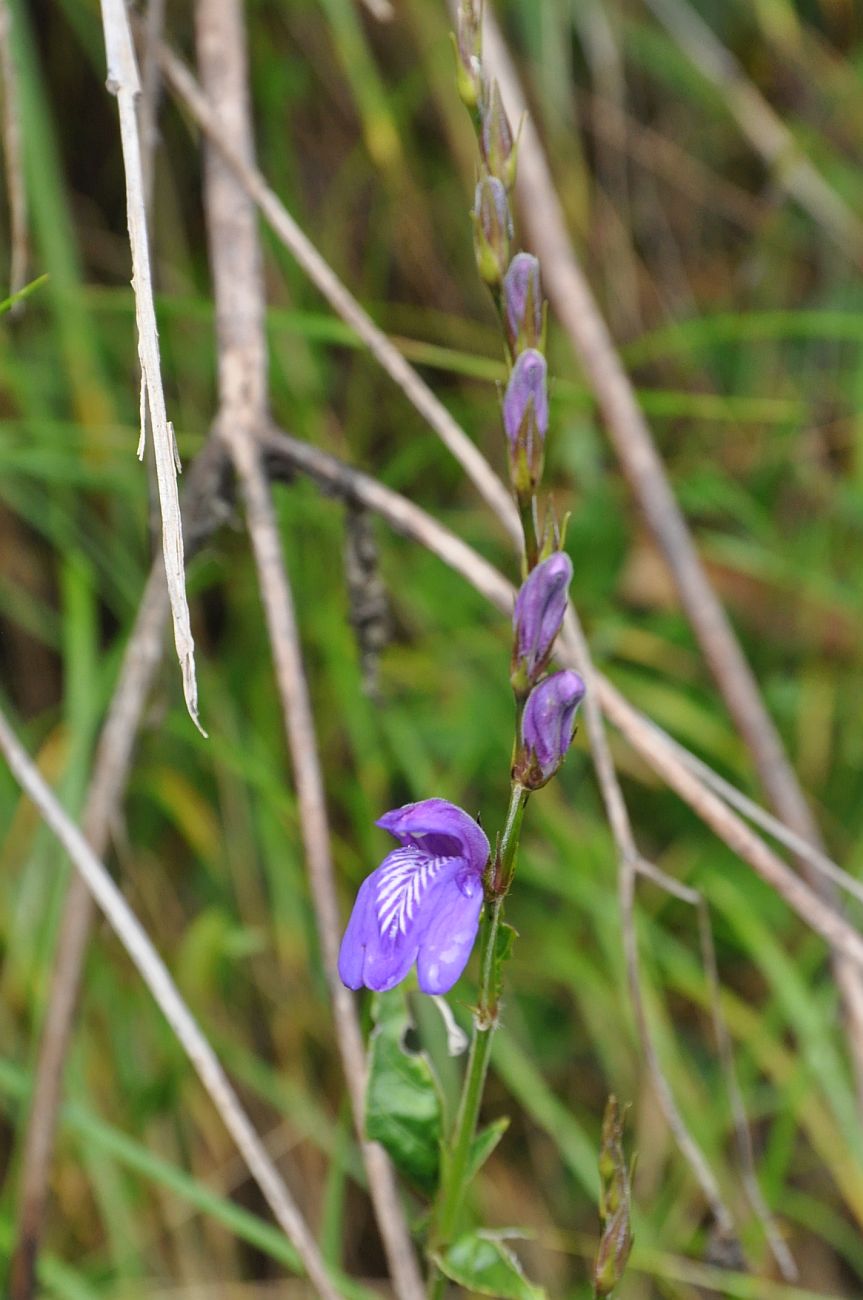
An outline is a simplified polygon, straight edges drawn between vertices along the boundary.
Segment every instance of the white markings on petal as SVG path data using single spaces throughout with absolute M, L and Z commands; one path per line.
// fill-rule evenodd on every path
M 377 917 L 382 937 L 393 939 L 399 934 L 405 935 L 424 896 L 440 872 L 453 859 L 446 857 L 429 858 L 416 847 L 410 845 L 393 851 L 379 870 L 375 902 Z

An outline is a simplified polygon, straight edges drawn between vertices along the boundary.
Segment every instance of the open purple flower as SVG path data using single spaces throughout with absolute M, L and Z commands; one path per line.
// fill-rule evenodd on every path
M 566 553 L 557 551 L 534 568 L 522 585 L 516 599 L 513 616 L 514 638 L 512 670 L 512 685 L 522 691 L 534 682 L 548 662 L 566 610 L 568 589 L 573 575 L 572 563 Z
M 389 831 L 400 843 L 362 883 L 339 951 L 338 970 L 343 983 L 352 990 L 363 986 L 383 992 L 399 984 L 416 961 L 420 988 L 427 994 L 445 994 L 462 974 L 475 941 L 483 898 L 482 875 L 490 855 L 486 834 L 468 814 L 446 800 L 433 798 L 403 806 L 384 815 L 376 824 Z
M 567 670 L 548 676 L 531 691 L 523 712 L 521 730 L 521 751 L 515 765 L 514 774 L 527 789 L 536 789 L 547 783 L 562 764 L 573 738 L 576 711 L 585 694 L 585 685 L 580 675 L 573 671 Z

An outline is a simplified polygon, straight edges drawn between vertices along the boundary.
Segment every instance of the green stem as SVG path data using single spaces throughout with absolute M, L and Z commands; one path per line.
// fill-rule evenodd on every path
M 503 916 L 505 895 L 512 878 L 523 816 L 528 794 L 520 784 L 513 782 L 506 821 L 488 883 L 492 896 L 486 904 L 482 922 L 480 949 L 480 990 L 469 1057 L 454 1131 L 449 1151 L 443 1165 L 442 1184 L 434 1218 L 431 1240 L 433 1249 L 440 1250 L 450 1243 L 456 1227 L 467 1183 L 468 1170 L 490 1057 L 493 1035 L 497 1026 L 500 985 L 499 964 L 496 960 L 497 939 Z M 446 1278 L 436 1271 L 431 1280 L 430 1293 L 432 1300 L 440 1300 L 446 1289 Z
M 530 573 L 536 566 L 539 556 L 539 544 L 536 514 L 536 497 L 532 494 L 526 498 L 518 494 L 518 506 L 524 541 L 526 573 Z

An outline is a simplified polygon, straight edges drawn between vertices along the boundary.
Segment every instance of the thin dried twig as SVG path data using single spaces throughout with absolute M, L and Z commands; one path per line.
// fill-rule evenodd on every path
M 779 817 L 801 837 L 820 850 L 822 846 L 818 829 L 723 605 L 709 583 L 682 512 L 671 489 L 648 426 L 568 236 L 564 216 L 538 134 L 528 118 L 521 136 L 517 185 L 526 230 L 543 267 L 543 276 L 549 299 L 570 338 L 594 392 L 619 462 L 667 563 L 684 610 L 735 725 L 751 753 L 763 788 Z M 855 1069 L 859 1107 L 863 1112 L 863 977 L 835 953 L 832 962 L 845 1013 L 846 1032 Z M 513 120 L 519 120 L 527 108 L 515 68 L 491 13 L 486 9 L 485 54 Z M 835 901 L 832 885 L 817 873 L 811 879 L 813 887 L 829 905 Z
M 3 86 L 3 145 L 7 190 L 10 213 L 10 259 L 9 296 L 14 295 L 25 286 L 29 253 L 27 198 L 21 140 L 17 68 L 13 52 L 12 31 L 12 19 L 7 0 L 0 0 L 0 70 Z M 21 304 L 12 311 L 20 310 Z
M 859 265 L 863 262 L 863 224 L 807 157 L 789 129 L 747 76 L 736 57 L 725 47 L 702 17 L 684 0 L 647 0 L 648 6 L 704 78 L 716 87 L 745 137 L 770 168 L 777 184 L 822 226 L 841 250 Z
M 382 331 L 374 323 L 298 226 L 259 170 L 239 154 L 224 137 L 219 113 L 208 101 L 186 65 L 164 44 L 159 55 L 165 80 L 237 176 L 247 193 L 260 209 L 268 223 L 339 316 L 353 328 L 375 358 L 453 454 L 514 541 L 518 542 L 521 535 L 517 512 L 510 493 L 457 422 Z
M 722 1009 L 720 982 L 707 900 L 701 892 L 674 879 L 647 859 L 639 858 L 636 864 L 637 873 L 663 890 L 693 907 L 697 914 L 700 950 L 708 988 L 708 997 L 716 1042 L 728 1092 L 740 1160 L 743 1183 L 754 1211 L 762 1225 L 769 1246 L 785 1281 L 794 1281 L 799 1276 L 795 1261 L 764 1198 L 758 1179 L 751 1133 L 734 1063 L 732 1042 Z
M 640 718 L 654 731 L 658 742 L 671 749 L 684 765 L 727 803 L 790 850 L 794 857 L 807 863 L 813 870 L 822 874 L 836 886 L 863 902 L 863 883 L 842 869 L 838 864 L 793 831 L 704 762 L 645 715 L 639 713 Z
M 781 860 L 773 850 L 678 758 L 672 748 L 658 743 L 655 726 L 643 719 L 607 678 L 601 677 L 599 683 L 603 709 L 608 718 L 647 763 L 742 860 L 746 861 L 829 946 L 838 950 L 859 969 L 863 969 L 863 938 L 847 919 Z
M 731 1107 L 744 1187 L 753 1209 L 763 1228 L 768 1244 L 783 1278 L 788 1281 L 796 1281 L 799 1275 L 796 1263 L 765 1200 L 758 1178 L 751 1129 L 746 1116 L 744 1103 L 734 1063 L 732 1041 L 722 1009 L 720 980 L 707 901 L 699 891 L 692 890 L 698 918 L 700 947 L 707 980 L 715 1038 L 724 1074 Z
M 217 151 L 207 147 L 205 204 L 215 296 L 220 398 L 219 428 L 237 471 L 255 560 L 298 797 L 301 832 L 340 1052 L 375 1213 L 397 1295 L 404 1300 L 423 1300 L 424 1289 L 390 1162 L 382 1148 L 364 1137 L 366 1061 L 354 1000 L 337 976 L 337 956 L 341 927 L 322 774 L 293 601 L 258 437 L 267 425 L 267 354 L 265 328 L 265 297 L 255 205 Z M 245 29 L 241 5 L 234 0 L 198 0 L 196 25 L 199 67 L 208 98 L 219 105 L 224 140 L 251 166 L 254 156 L 248 89 Z
M 185 699 L 190 716 L 203 734 L 198 712 L 193 640 L 186 596 L 182 529 L 177 481 L 180 466 L 173 428 L 168 420 L 162 383 L 157 329 L 153 297 L 139 131 L 136 102 L 141 91 L 125 0 L 100 0 L 108 67 L 108 88 L 117 98 L 126 182 L 127 216 L 132 259 L 139 357 L 141 372 L 141 437 L 138 450 L 139 457 L 143 456 L 147 409 L 151 420 L 162 521 L 162 549 L 172 614 L 175 645 L 181 669 Z
M 328 1300 L 337 1300 L 341 1293 L 331 1280 L 316 1243 L 304 1219 L 245 1112 L 214 1051 L 180 995 L 161 957 L 105 868 L 57 800 L 13 732 L 4 714 L 0 711 L 0 747 L 17 782 L 32 801 L 69 856 L 159 1006 L 191 1062 L 277 1220 L 294 1247 L 318 1294 Z

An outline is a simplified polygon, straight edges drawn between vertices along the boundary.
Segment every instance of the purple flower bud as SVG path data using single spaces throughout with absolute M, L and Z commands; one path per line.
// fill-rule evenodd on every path
M 521 734 L 521 749 L 514 767 L 514 775 L 527 789 L 536 789 L 547 783 L 562 764 L 573 738 L 576 711 L 584 696 L 585 688 L 582 678 L 575 672 L 567 670 L 546 678 L 533 689 L 526 703 L 522 717 Z
M 400 843 L 362 883 L 339 951 L 338 972 L 346 987 L 386 991 L 400 982 L 416 962 L 420 989 L 427 994 L 446 993 L 462 974 L 475 941 L 483 898 L 483 874 L 489 858 L 489 843 L 483 831 L 469 815 L 446 800 L 434 798 L 403 806 L 384 815 L 377 824 L 390 832 Z
M 515 179 L 516 155 L 513 134 L 502 101 L 497 81 L 484 85 L 480 105 L 481 125 L 479 139 L 481 153 L 489 173 L 503 182 L 507 190 L 511 189 Z
M 566 609 L 568 588 L 573 576 L 572 562 L 565 553 L 558 551 L 543 561 L 530 573 L 518 593 L 513 613 L 514 639 L 512 673 L 513 687 L 523 692 L 535 682 L 550 658 L 554 641 L 560 629 Z
M 517 441 L 521 427 L 532 408 L 535 429 L 541 439 L 545 438 L 548 426 L 547 364 L 542 354 L 531 347 L 519 355 L 511 373 L 505 394 L 503 409 L 505 430 L 511 446 Z
M 505 305 L 505 325 L 510 349 L 513 356 L 527 348 L 541 348 L 543 329 L 543 305 L 539 262 L 533 255 L 521 252 L 514 257 L 504 278 L 503 289 Z
M 480 276 L 491 288 L 499 285 L 509 261 L 509 247 L 513 233 L 512 222 L 505 187 L 497 177 L 485 176 L 477 183 L 473 215 L 475 255 Z
M 462 0 L 457 11 L 457 33 L 455 39 L 455 46 L 457 58 L 457 84 L 460 97 L 468 109 L 473 110 L 477 108 L 482 95 L 481 53 L 482 41 L 480 0 Z
M 511 480 L 519 497 L 531 496 L 541 478 L 545 437 L 547 432 L 549 415 L 546 383 L 547 367 L 545 359 L 537 349 L 529 348 L 519 354 L 510 376 L 503 402 L 503 420 L 508 442 Z

